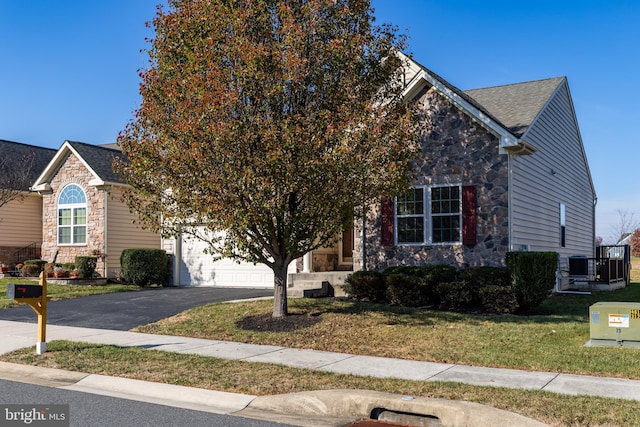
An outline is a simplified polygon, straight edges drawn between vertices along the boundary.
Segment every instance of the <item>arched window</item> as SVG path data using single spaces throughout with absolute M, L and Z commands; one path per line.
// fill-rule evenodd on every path
M 63 189 L 58 200 L 58 244 L 63 245 L 82 244 L 86 244 L 87 226 L 87 206 L 85 194 L 81 187 L 75 184 L 71 184 Z

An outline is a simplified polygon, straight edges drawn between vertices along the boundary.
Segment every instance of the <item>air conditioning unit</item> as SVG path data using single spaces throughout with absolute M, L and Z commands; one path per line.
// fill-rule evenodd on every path
M 607 346 L 630 347 L 640 348 L 640 303 L 632 302 L 599 302 L 589 307 L 590 331 L 590 341 L 585 345 L 590 346 Z

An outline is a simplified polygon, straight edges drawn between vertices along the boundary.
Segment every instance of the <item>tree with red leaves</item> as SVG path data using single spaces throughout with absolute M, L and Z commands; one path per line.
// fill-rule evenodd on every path
M 125 196 L 130 207 L 138 213 L 144 226 L 167 235 L 190 232 L 207 241 L 212 255 L 268 265 L 274 272 L 274 317 L 287 316 L 286 282 L 288 264 L 312 250 L 333 244 L 369 204 L 408 188 L 412 178 L 411 160 L 419 154 L 416 110 L 403 99 L 404 63 L 399 51 L 404 48 L 404 40 L 392 26 L 376 26 L 369 0 L 173 0 L 166 11 L 160 7 L 153 23 L 156 35 L 147 51 L 151 65 L 141 72 L 142 104 L 118 139 L 127 160 L 116 164 L 132 188 Z

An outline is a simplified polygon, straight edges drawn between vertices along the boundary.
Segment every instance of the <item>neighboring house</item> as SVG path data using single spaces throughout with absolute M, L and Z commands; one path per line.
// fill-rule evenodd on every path
M 8 176 L 18 177 L 20 182 L 18 183 L 21 197 L 12 200 L 5 204 L 6 199 L 0 201 L 0 245 L 0 263 L 5 263 L 11 270 L 18 263 L 30 258 L 36 259 L 40 257 L 40 247 L 42 240 L 42 206 L 40 196 L 29 191 L 29 187 L 57 152 L 53 149 L 48 149 L 10 141 L 0 140 L 0 175 L 0 186 L 12 185 L 9 181 Z
M 120 197 L 126 187 L 121 177 L 112 170 L 112 163 L 114 158 L 121 155 L 120 151 L 109 146 L 98 146 L 77 142 L 65 141 L 50 161 L 35 180 L 31 189 L 41 196 L 42 210 L 42 259 L 61 263 L 74 261 L 76 256 L 98 256 L 97 272 L 106 277 L 117 277 L 120 273 L 120 256 L 123 250 L 129 248 L 161 248 L 161 240 L 159 235 L 142 229 L 134 222 L 135 217 Z

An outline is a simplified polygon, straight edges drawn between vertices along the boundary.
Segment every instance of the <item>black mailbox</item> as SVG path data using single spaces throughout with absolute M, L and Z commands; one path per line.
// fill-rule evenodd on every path
M 9 299 L 32 298 L 42 297 L 42 291 L 43 287 L 39 285 L 25 284 L 13 284 L 9 283 L 7 286 L 6 297 Z

